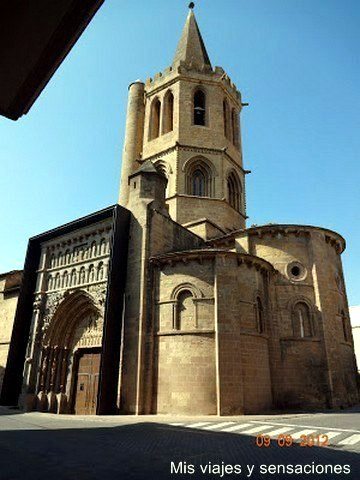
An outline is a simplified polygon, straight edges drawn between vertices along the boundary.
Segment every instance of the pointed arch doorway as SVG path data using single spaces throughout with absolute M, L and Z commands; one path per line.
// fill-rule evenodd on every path
M 91 295 L 83 291 L 76 291 L 65 298 L 58 307 L 44 335 L 38 386 L 39 409 L 60 413 L 73 413 L 83 415 L 96 415 L 98 408 L 98 398 L 102 349 L 103 325 L 103 316 Z

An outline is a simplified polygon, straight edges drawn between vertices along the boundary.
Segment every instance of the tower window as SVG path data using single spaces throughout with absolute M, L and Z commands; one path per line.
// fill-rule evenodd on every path
M 256 313 L 257 329 L 259 333 L 264 333 L 265 328 L 264 325 L 264 313 L 261 299 L 259 298 L 261 297 L 257 297 L 256 300 Z
M 229 112 L 230 114 L 228 102 L 226 99 L 223 102 L 223 114 L 224 130 L 224 134 L 227 139 L 230 139 L 229 124 Z
M 150 117 L 149 136 L 149 141 L 158 137 L 160 132 L 160 122 L 161 108 L 161 104 L 160 100 L 157 98 L 152 102 L 151 109 Z
M 167 133 L 173 130 L 174 120 L 173 121 L 174 113 L 174 97 L 171 91 L 168 91 L 164 98 L 163 117 L 163 133 Z
M 206 98 L 205 93 L 201 90 L 197 90 L 194 95 L 194 125 L 196 125 L 205 126 L 206 122 Z
M 239 180 L 235 172 L 231 172 L 228 177 L 227 181 L 228 197 L 228 201 L 233 208 L 238 211 L 242 210 L 241 209 L 241 185 Z
M 205 187 L 206 181 L 204 173 L 200 170 L 195 170 L 193 174 L 192 183 L 192 194 L 196 196 L 205 196 Z
M 293 313 L 294 316 L 293 321 L 294 336 L 303 338 L 312 336 L 312 332 L 310 314 L 309 308 L 304 302 L 300 302 L 295 305 Z
M 232 127 L 232 140 L 235 147 L 239 148 L 239 121 L 238 114 L 234 108 L 232 111 L 231 119 Z
M 187 170 L 186 175 L 186 193 L 189 195 L 205 197 L 211 197 L 212 187 L 212 175 L 211 168 L 205 162 L 200 159 L 193 161 Z

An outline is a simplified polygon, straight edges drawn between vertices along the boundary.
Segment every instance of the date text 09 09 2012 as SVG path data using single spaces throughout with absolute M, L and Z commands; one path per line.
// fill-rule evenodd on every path
M 302 435 L 298 438 L 295 438 L 291 435 L 287 435 L 281 434 L 277 436 L 274 445 L 281 447 L 290 447 L 294 445 L 298 445 L 301 447 L 322 447 L 329 446 L 328 436 L 324 434 L 314 435 Z M 263 447 L 267 448 L 272 445 L 270 436 L 263 434 L 258 434 L 255 439 L 255 443 L 258 447 L 262 448 Z

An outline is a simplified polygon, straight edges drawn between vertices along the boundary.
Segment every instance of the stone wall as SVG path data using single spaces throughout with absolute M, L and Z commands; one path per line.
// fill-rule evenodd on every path
M 314 227 L 270 225 L 251 229 L 237 236 L 235 246 L 238 251 L 248 251 L 267 260 L 276 268 L 278 274 L 271 288 L 271 299 L 273 312 L 274 335 L 271 341 L 272 373 L 275 405 L 281 407 L 315 407 L 351 405 L 357 401 L 354 353 L 340 254 L 344 247 L 344 242 L 341 236 L 328 230 Z M 301 335 L 298 324 L 299 304 L 305 305 L 304 312 L 309 318 L 309 331 Z
M 21 275 L 21 271 L 14 271 L 0 275 L 0 392 L 1 390 L 3 377 L 5 372 L 13 325 L 16 308 L 20 289 Z
M 156 397 L 154 411 L 204 414 L 215 413 L 226 415 L 257 412 L 272 409 L 272 397 L 268 342 L 269 334 L 268 284 L 271 278 L 271 266 L 265 262 L 248 255 L 244 256 L 231 252 L 215 252 L 201 250 L 189 252 L 164 255 L 154 258 L 154 287 L 156 307 L 154 311 L 154 331 L 157 338 L 157 347 L 154 351 L 154 368 L 156 372 Z M 259 297 L 263 307 L 260 329 L 257 307 Z
M 153 255 L 165 252 L 194 249 L 204 244 L 203 240 L 172 220 L 167 214 L 164 202 L 160 199 L 154 200 L 154 194 L 162 181 L 161 176 L 139 172 L 139 175 L 131 179 L 130 185 L 129 208 L 132 213 L 130 232 L 126 294 L 126 302 L 124 324 L 124 345 L 122 353 L 121 391 L 120 406 L 121 410 L 127 413 L 149 413 L 153 407 L 153 351 L 155 347 L 152 337 L 151 317 L 153 308 L 151 271 L 149 267 L 149 258 Z
M 185 265 L 179 262 L 172 266 L 165 266 L 161 271 L 157 271 L 158 295 L 156 302 L 155 332 L 156 338 L 155 356 L 156 382 L 156 413 L 216 414 L 215 340 L 214 319 L 214 278 L 212 262 L 205 261 L 202 265 L 195 261 Z
M 219 413 L 224 415 L 250 413 L 269 410 L 272 406 L 272 398 L 268 344 L 270 319 L 268 306 L 269 300 L 267 294 L 268 268 L 265 262 L 260 268 L 258 264 L 244 262 L 236 255 L 223 256 L 219 255 L 216 261 L 217 309 L 217 329 L 219 360 Z M 256 303 L 258 297 L 263 305 L 262 319 L 263 325 L 259 326 L 259 321 Z
M 231 231 L 245 225 L 245 221 L 241 214 L 235 210 L 224 200 L 212 198 L 206 198 L 183 195 L 177 195 L 167 200 L 170 216 L 175 219 L 181 224 L 183 224 L 204 218 L 208 219 L 225 231 Z

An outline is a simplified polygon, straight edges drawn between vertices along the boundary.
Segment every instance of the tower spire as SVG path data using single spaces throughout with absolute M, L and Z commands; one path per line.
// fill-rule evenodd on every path
M 190 63 L 190 62 L 201 65 L 205 65 L 211 68 L 211 63 L 194 14 L 193 9 L 195 5 L 192 1 L 189 5 L 189 11 L 183 31 L 174 56 L 173 65 L 178 64 L 181 62 Z

